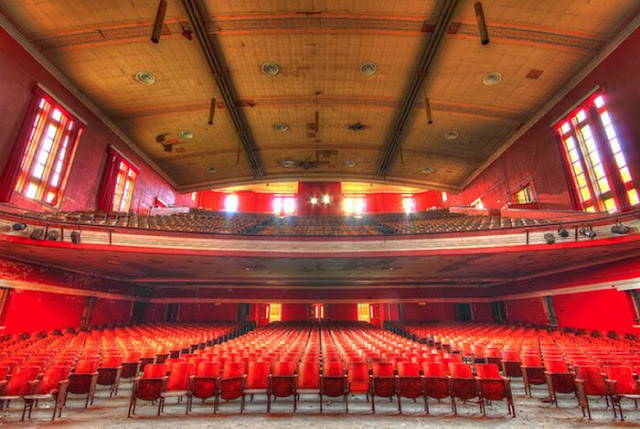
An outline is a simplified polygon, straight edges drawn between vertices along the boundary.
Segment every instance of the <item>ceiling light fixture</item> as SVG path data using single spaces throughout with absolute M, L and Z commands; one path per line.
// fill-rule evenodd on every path
M 558 234 L 563 238 L 565 238 L 569 237 L 569 231 L 564 227 L 560 227 L 558 230 Z
M 594 239 L 596 236 L 596 232 L 594 231 L 593 230 L 591 226 L 587 226 L 579 229 L 578 232 L 582 235 L 587 237 L 591 239 Z
M 295 166 L 295 162 L 291 160 L 287 160 L 283 162 L 283 167 L 286 168 L 293 168 Z
M 263 73 L 269 76 L 275 76 L 279 74 L 280 70 L 279 65 L 274 62 L 266 62 L 262 64 L 261 69 Z
M 186 130 L 184 131 L 180 131 L 178 134 L 179 139 L 184 140 L 188 140 L 193 139 L 194 135 L 193 132 Z
M 350 168 L 355 166 L 356 164 L 355 162 L 351 160 L 346 160 L 348 161 L 344 161 L 344 164 L 345 166 Z
M 164 23 L 165 16 L 167 7 L 167 0 L 160 0 L 157 11 L 156 17 L 153 28 L 151 39 L 151 41 L 155 44 L 159 43 Z
M 432 113 L 430 103 L 430 101 L 428 97 L 425 97 L 425 101 L 424 102 L 425 106 L 425 110 L 428 124 L 432 124 L 433 122 Z
M 150 72 L 142 71 L 140 71 L 135 74 L 134 78 L 140 83 L 147 86 L 150 86 L 156 83 L 156 78 L 154 74 Z
M 454 140 L 458 138 L 459 136 L 459 132 L 454 130 L 449 130 L 451 131 L 446 131 L 444 134 L 445 139 L 450 140 Z
M 360 67 L 360 71 L 363 75 L 368 76 L 374 75 L 377 71 L 377 65 L 373 62 L 364 62 Z
M 284 123 L 277 123 L 273 125 L 274 130 L 281 132 L 286 132 L 290 129 L 289 128 L 288 124 Z
M 422 173 L 427 174 L 432 174 L 435 170 L 431 167 L 425 167 L 422 169 Z
M 490 41 L 489 37 L 486 23 L 482 6 L 481 2 L 477 1 L 474 6 L 476 18 L 478 23 L 479 28 L 480 38 L 482 45 L 487 45 Z
M 483 84 L 487 86 L 493 86 L 497 84 L 501 81 L 502 77 L 501 73 L 495 72 L 491 72 L 486 74 L 483 78 Z
M 12 229 L 15 231 L 21 231 L 25 229 L 26 229 L 27 225 L 24 223 L 16 223 L 12 225 Z
M 209 166 L 207 170 L 209 172 L 207 173 L 213 174 L 217 172 L 217 168 L 214 166 Z

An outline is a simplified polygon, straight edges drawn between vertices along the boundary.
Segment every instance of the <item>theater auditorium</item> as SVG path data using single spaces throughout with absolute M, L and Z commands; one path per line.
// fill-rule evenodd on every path
M 4 0 L 0 2 L 0 250 L 0 427 L 290 427 L 621 427 L 640 425 L 640 94 L 640 0 L 108 0 Z

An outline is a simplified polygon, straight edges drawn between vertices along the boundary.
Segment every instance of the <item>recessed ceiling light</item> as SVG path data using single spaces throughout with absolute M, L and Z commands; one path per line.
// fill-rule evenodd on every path
M 275 76 L 278 74 L 280 70 L 278 65 L 274 62 L 266 62 L 262 64 L 261 69 L 264 74 L 271 76 Z
M 360 71 L 363 75 L 367 76 L 371 76 L 377 72 L 377 65 L 373 62 L 364 62 L 360 67 Z
M 273 127 L 276 131 L 285 132 L 289 130 L 289 128 L 288 124 L 284 123 L 277 123 L 273 125 Z
M 156 79 L 155 75 L 150 72 L 142 71 L 140 71 L 135 74 L 134 78 L 140 83 L 148 86 L 152 85 L 156 83 Z
M 353 167 L 357 164 L 353 161 L 349 160 L 345 161 L 344 160 L 344 165 L 351 168 L 352 167 Z
M 449 140 L 454 140 L 458 138 L 459 137 L 459 133 L 458 132 L 454 130 L 450 130 L 450 131 L 445 132 L 444 137 Z
M 422 173 L 427 174 L 432 174 L 435 170 L 431 167 L 425 167 L 422 169 Z
M 495 85 L 501 81 L 502 77 L 501 73 L 496 72 L 492 72 L 487 74 L 483 77 L 483 81 L 484 85 L 491 86 Z
M 185 130 L 186 131 L 180 131 L 178 134 L 179 139 L 184 140 L 185 140 L 193 139 L 194 135 L 193 132 Z
M 213 174 L 217 172 L 217 168 L 214 166 L 209 166 L 207 171 L 209 172 L 207 173 Z
M 295 162 L 291 160 L 287 160 L 283 162 L 283 167 L 288 168 L 293 168 L 295 166 Z

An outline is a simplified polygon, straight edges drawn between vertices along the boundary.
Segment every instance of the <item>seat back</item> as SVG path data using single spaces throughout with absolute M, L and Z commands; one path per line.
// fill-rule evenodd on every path
M 19 366 L 14 371 L 3 392 L 3 395 L 10 396 L 22 396 L 28 394 L 30 387 L 27 381 L 36 380 L 41 371 L 41 367 L 31 366 Z
M 552 373 L 565 373 L 569 372 L 568 367 L 565 361 L 561 360 L 547 360 L 549 361 L 545 361 L 545 366 L 546 370 Z
M 425 362 L 422 367 L 424 376 L 426 377 L 437 378 L 447 377 L 448 373 L 447 368 L 444 364 L 440 363 L 435 363 Z
M 116 368 L 122 365 L 123 360 L 122 356 L 106 356 L 101 362 L 100 368 Z
M 61 382 L 68 379 L 71 371 L 71 367 L 65 366 L 49 366 L 44 372 L 33 394 L 50 394 L 58 390 Z
M 584 386 L 585 394 L 595 396 L 602 396 L 608 394 L 608 387 L 602 374 L 601 368 L 595 365 L 589 366 L 576 366 L 576 375 L 578 379 L 584 380 Z
M 74 374 L 91 374 L 97 371 L 99 365 L 99 361 L 95 360 L 79 360 L 76 364 L 74 370 Z
M 189 377 L 192 375 L 193 369 L 193 365 L 188 363 L 176 363 L 171 366 L 171 371 L 167 381 L 166 388 L 167 391 L 180 391 L 189 389 L 190 381 Z
M 222 378 L 236 378 L 245 375 L 245 370 L 246 366 L 244 362 L 226 362 L 223 368 Z
M 473 374 L 470 365 L 463 363 L 450 363 L 449 366 L 450 373 L 453 378 L 473 378 Z
M 494 364 L 476 364 L 475 367 L 477 375 L 481 379 L 499 379 L 501 378 L 498 366 Z
M 420 370 L 418 364 L 414 362 L 406 362 L 398 362 L 397 366 L 398 372 L 398 377 L 419 377 L 419 372 Z
M 273 376 L 293 376 L 295 371 L 295 365 L 293 361 L 282 361 L 274 363 L 273 368 Z
M 163 364 L 149 364 L 144 367 L 143 374 L 143 378 L 147 379 L 152 378 L 161 378 L 166 376 L 168 370 L 167 365 Z
M 196 377 L 216 377 L 220 375 L 220 364 L 217 362 L 210 362 L 204 361 L 199 363 L 198 364 L 196 370 Z
M 333 360 L 328 362 L 324 363 L 322 369 L 324 377 L 337 376 L 344 376 L 344 366 L 341 360 Z
M 603 369 L 608 379 L 617 381 L 615 391 L 619 394 L 640 394 L 640 387 L 635 379 L 631 370 L 625 366 L 604 366 Z
M 269 382 L 269 376 L 271 372 L 271 366 L 270 362 L 260 361 L 256 362 L 250 362 L 248 368 L 247 377 L 245 387 L 247 389 L 267 389 Z
M 521 356 L 522 364 L 522 366 L 527 367 L 541 367 L 542 365 L 542 361 L 541 356 L 537 355 L 530 355 L 526 354 Z
M 298 370 L 297 389 L 320 389 L 320 369 L 319 362 L 300 362 Z
M 394 377 L 394 364 L 387 362 L 377 362 L 372 365 L 372 369 L 373 377 L 375 378 L 390 377 Z

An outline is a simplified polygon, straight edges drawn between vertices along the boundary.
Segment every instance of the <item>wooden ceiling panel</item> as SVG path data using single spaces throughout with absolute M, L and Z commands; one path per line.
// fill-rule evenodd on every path
M 66 32 L 81 32 L 88 29 L 98 32 L 104 28 L 111 28 L 135 23 L 136 25 L 148 27 L 148 37 L 150 37 L 158 6 L 158 0 L 110 0 L 106 1 L 84 0 L 57 0 L 53 1 L 31 0 L 3 0 L 0 4 L 0 10 L 20 26 L 21 30 L 35 40 L 52 37 Z M 169 1 L 164 21 L 186 20 L 184 11 L 179 1 Z
M 207 11 L 210 15 L 227 14 L 235 14 L 246 15 L 257 14 L 321 12 L 331 12 L 355 14 L 372 14 L 404 16 L 411 15 L 428 16 L 433 13 L 439 1 L 433 0 L 426 1 L 422 0 L 384 1 L 367 2 L 359 0 L 235 0 L 226 2 L 213 0 L 203 0 Z
M 341 107 L 321 104 L 318 108 L 318 131 L 314 130 L 316 118 L 315 113 L 315 107 L 294 107 L 271 109 L 249 108 L 245 110 L 249 125 L 260 148 L 265 149 L 272 149 L 276 148 L 287 150 L 291 147 L 331 147 L 335 146 L 356 148 L 363 147 L 372 147 L 379 150 L 379 142 L 385 138 L 394 110 L 390 108 L 375 108 L 366 109 L 366 105 Z M 286 123 L 289 127 L 289 131 L 283 132 L 274 129 L 275 123 Z M 362 126 L 362 130 L 355 130 L 350 128 L 358 128 L 358 124 Z
M 202 31 L 208 33 L 223 63 L 222 77 L 235 92 L 236 103 L 256 147 L 267 181 L 324 176 L 328 179 L 377 180 L 382 151 L 391 140 L 391 128 L 398 117 L 423 52 L 429 41 L 444 2 L 440 0 L 373 1 L 347 0 L 196 0 L 204 15 Z M 112 0 L 104 3 L 86 0 L 7 0 L 0 2 L 0 11 L 83 93 L 137 145 L 185 190 L 243 183 L 253 178 L 237 132 L 196 36 L 191 41 L 186 36 L 195 36 L 181 0 L 169 0 L 160 44 L 149 42 L 159 0 Z M 448 30 L 435 56 L 412 114 L 401 131 L 402 139 L 386 178 L 438 189 L 456 189 L 508 141 L 518 125 L 529 120 L 640 11 L 640 0 L 482 0 L 492 43 L 483 47 L 479 42 L 473 0 L 460 0 Z M 194 132 L 194 139 L 174 146 L 173 152 L 165 152 L 156 137 L 164 133 L 169 140 L 186 130 Z M 284 159 L 313 162 L 323 149 L 332 162 L 314 167 L 285 169 L 281 164 Z M 147 87 L 133 80 L 139 70 L 154 73 L 158 83 Z M 423 93 L 430 98 L 435 124 L 425 125 Z M 502 73 L 502 82 L 489 88 L 481 80 L 489 71 Z M 281 67 L 278 76 L 266 76 L 260 66 L 270 60 Z M 211 96 L 218 98 L 214 126 L 206 124 Z M 360 66 L 367 61 L 375 62 L 379 71 L 370 77 L 360 73 Z M 461 136 L 454 142 L 443 137 L 446 131 L 457 130 Z M 291 129 L 285 133 L 275 131 L 273 125 L 284 121 Z M 350 131 L 349 125 L 361 123 L 364 130 Z M 206 171 L 211 164 L 219 170 L 213 175 Z M 435 170 L 430 174 L 421 173 L 427 165 Z M 354 161 L 356 166 L 346 167 L 344 161 Z M 319 131 L 314 130 L 317 110 Z
M 321 95 L 343 97 L 364 96 L 396 99 L 402 96 L 408 74 L 425 38 L 406 36 L 388 36 L 383 39 L 371 34 L 284 34 L 231 36 L 222 35 L 217 38 L 232 80 L 241 99 L 272 97 L 288 97 L 313 98 L 318 91 Z M 275 62 L 281 68 L 278 75 L 270 76 L 263 73 L 260 68 L 264 62 Z M 366 76 L 360 72 L 360 65 L 371 60 L 378 66 L 377 74 Z
M 217 156 L 220 152 L 233 152 L 242 147 L 238 136 L 231 122 L 225 109 L 218 109 L 213 126 L 208 124 L 208 110 L 197 111 L 173 115 L 162 115 L 119 121 L 119 126 L 130 136 L 155 160 L 178 158 L 182 156 L 196 156 L 210 158 Z M 159 135 L 164 135 L 165 144 L 176 143 L 172 152 L 165 152 L 164 145 L 157 141 Z M 189 131 L 193 133 L 193 139 L 182 139 L 178 137 L 181 131 Z
M 640 5 L 639 0 L 482 0 L 483 8 L 490 35 L 492 26 L 502 26 L 506 24 L 539 29 L 543 31 L 551 31 L 560 33 L 599 37 L 605 39 L 610 38 L 612 34 L 620 29 L 632 14 L 636 13 Z M 474 1 L 465 1 L 459 9 L 460 18 L 475 22 Z
M 213 185 L 205 185 L 208 183 L 213 184 L 222 182 L 230 185 L 234 180 L 245 181 L 251 180 L 253 177 L 252 171 L 245 156 L 241 153 L 239 158 L 235 150 L 207 157 L 188 155 L 165 159 L 158 161 L 159 166 L 172 171 L 174 180 L 181 185 L 187 185 L 195 183 L 204 184 L 202 189 L 210 189 L 214 187 Z M 210 173 L 209 168 L 213 166 L 217 171 L 214 173 Z
M 569 78 L 584 61 L 586 53 L 574 50 L 550 50 L 545 47 L 531 46 L 524 50 L 521 45 L 493 42 L 483 47 L 477 40 L 449 37 L 444 43 L 442 52 L 425 84 L 429 97 L 435 101 L 449 102 L 480 109 L 485 108 L 494 109 L 493 115 L 511 117 L 519 115 L 526 116 L 533 106 L 540 106 Z M 484 75 L 494 72 L 500 73 L 503 79 L 493 87 L 483 84 Z M 544 70 L 538 80 L 527 79 L 526 75 L 532 69 Z
M 409 124 L 403 146 L 404 150 L 426 151 L 434 156 L 441 155 L 443 159 L 449 158 L 451 163 L 455 163 L 462 159 L 479 163 L 494 151 L 499 144 L 514 131 L 519 124 L 513 120 L 496 117 L 492 118 L 478 115 L 441 110 L 432 108 L 438 103 L 431 103 L 433 120 L 432 124 L 427 123 L 423 105 L 417 107 Z M 458 139 L 446 139 L 445 134 L 453 131 L 458 132 Z

